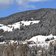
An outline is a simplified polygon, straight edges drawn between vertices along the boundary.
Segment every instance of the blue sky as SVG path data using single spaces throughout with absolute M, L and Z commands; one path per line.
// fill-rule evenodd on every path
M 0 0 L 0 17 L 5 17 L 17 12 L 19 12 L 29 10 L 33 10 L 43 8 L 56 8 L 56 0 Z

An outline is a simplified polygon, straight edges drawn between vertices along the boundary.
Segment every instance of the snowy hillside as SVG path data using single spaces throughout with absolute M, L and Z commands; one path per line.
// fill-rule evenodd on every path
M 56 36 L 54 36 L 51 34 L 47 36 L 38 35 L 36 36 L 31 37 L 33 38 L 27 39 L 25 41 L 21 41 L 20 43 L 25 44 L 27 44 L 27 42 L 30 42 L 29 46 L 31 47 L 34 46 L 41 47 L 39 46 L 46 48 L 46 50 L 49 46 L 50 42 L 52 42 L 56 41 Z M 18 43 L 17 39 L 16 41 L 12 40 L 10 40 L 9 44 L 12 43 L 10 44 L 17 43 L 18 45 Z M 6 42 L 4 41 L 2 42 L 0 42 L 0 44 L 6 44 Z M 48 40 L 46 42 L 46 39 L 50 39 Z M 31 44 L 31 42 L 32 42 L 32 43 Z
M 32 41 L 36 43 L 37 46 L 39 46 L 47 48 L 49 47 L 50 42 L 54 42 L 56 40 L 56 36 L 54 36 L 51 34 L 47 36 L 45 36 L 39 35 L 35 36 L 28 40 L 28 41 Z M 35 46 L 32 44 L 30 44 L 30 46 Z M 46 39 L 50 39 L 48 40 L 46 42 Z M 52 38 L 53 38 L 53 39 L 52 40 Z
M 49 9 L 39 9 L 39 10 L 24 11 L 25 12 L 15 13 L 15 14 L 10 15 L 11 16 L 5 17 L 5 18 L 0 18 L 4 20 L 0 20 L 0 30 L 3 29 L 4 30 L 4 32 L 3 31 L 0 31 L 1 34 L 0 35 L 4 37 L 2 37 L 3 40 L 6 40 L 7 39 L 7 40 L 26 40 L 26 39 L 29 39 L 35 36 L 43 35 L 42 36 L 49 36 L 51 34 L 53 35 L 56 36 L 56 9 L 50 9 L 50 8 Z M 40 40 L 45 40 L 45 39 L 43 39 L 44 37 L 42 37 L 40 38 L 40 37 L 39 38 Z M 1 32 L 2 32 L 2 33 Z M 36 38 L 36 37 L 35 38 Z M 41 39 L 42 38 L 42 39 Z
M 29 26 L 30 24 L 39 23 L 41 21 L 37 20 L 35 21 L 21 21 L 10 25 L 6 25 L 0 24 L 0 29 L 4 29 L 2 30 L 6 31 L 10 32 L 8 31 L 13 31 L 13 29 L 20 29 L 21 24 L 22 25 L 25 26 Z

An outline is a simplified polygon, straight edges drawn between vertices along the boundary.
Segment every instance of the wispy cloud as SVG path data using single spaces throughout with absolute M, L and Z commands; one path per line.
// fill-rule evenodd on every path
M 30 5 L 27 3 L 31 3 L 34 2 L 32 3 L 39 2 L 43 2 L 52 1 L 50 0 L 0 0 L 0 4 L 2 4 L 3 6 L 2 7 L 8 7 L 8 5 L 14 4 L 14 3 L 18 5 L 19 6 L 26 7 L 27 8 L 32 7 L 30 8 L 35 8 L 37 6 L 32 5 L 34 4 Z M 6 5 L 4 5 L 4 4 L 5 4 Z M 0 7 L 1 8 L 1 5 Z
M 30 0 L 28 1 L 35 2 L 40 2 L 49 1 L 47 0 Z
M 19 4 L 31 2 L 40 2 L 49 1 L 47 0 L 0 0 L 0 4 L 10 4 L 14 2 L 14 1 L 18 3 Z
M 0 0 L 0 4 L 9 4 L 10 2 L 10 0 Z
M 17 3 L 21 5 L 24 4 L 31 2 L 45 2 L 50 0 L 16 0 Z
M 24 8 L 31 9 L 29 8 L 35 9 L 36 7 L 37 6 L 33 4 L 33 3 L 38 2 L 46 2 L 51 0 L 16 0 L 16 3 Z M 32 3 L 32 4 L 29 5 L 29 3 Z

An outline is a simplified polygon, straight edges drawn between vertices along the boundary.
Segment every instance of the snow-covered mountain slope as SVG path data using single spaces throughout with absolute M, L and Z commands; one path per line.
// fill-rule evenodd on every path
M 5 31 L 3 32 L 8 31 L 12 31 L 12 28 L 9 28 L 8 26 L 1 24 L 0 25 L 0 31 L 1 29 Z
M 51 34 L 47 36 L 38 35 L 33 37 L 28 40 L 28 39 L 24 41 L 19 41 L 21 44 L 28 44 L 26 43 L 30 42 L 29 47 L 35 46 L 39 47 L 43 47 L 47 49 L 48 49 L 48 48 L 50 44 L 50 42 L 55 42 L 56 40 L 56 36 L 51 35 L 53 34 Z M 16 41 L 12 40 L 11 41 L 10 39 L 9 44 L 11 43 L 11 44 L 15 43 L 19 44 L 18 43 L 17 39 Z M 0 42 L 0 44 L 6 44 L 5 40 L 4 42 Z M 47 38 L 50 39 L 49 41 L 45 41 Z M 54 39 L 51 40 L 51 38 L 53 38 L 54 37 Z M 31 44 L 31 42 L 32 42 L 32 43 Z
M 41 21 L 38 20 L 36 21 L 23 21 L 17 22 L 13 24 L 9 25 L 6 25 L 0 24 L 0 29 L 3 29 L 4 31 L 8 31 L 8 32 L 13 30 L 14 29 L 20 29 L 20 27 L 21 25 L 26 26 L 31 25 L 29 24 L 39 23 Z
M 26 39 L 29 39 L 31 38 L 38 35 L 45 35 L 46 37 L 47 35 L 53 34 L 53 35 L 56 35 L 56 9 L 39 9 L 39 10 L 33 10 L 33 11 L 25 11 L 25 12 L 20 12 L 20 13 L 17 13 L 4 18 L 0 18 L 4 20 L 0 20 L 0 24 L 4 24 L 4 25 L 2 25 L 2 27 L 0 27 L 0 29 L 3 29 L 4 31 L 6 31 L 6 32 L 2 32 L 1 30 L 0 32 L 2 32 L 2 34 L 0 34 L 0 35 L 3 35 L 3 39 L 5 40 L 5 39 L 10 39 L 10 40 L 16 39 L 16 40 L 26 40 Z M 34 23 L 32 23 L 32 21 L 34 21 Z M 14 29 L 17 29 L 17 30 L 14 30 Z M 27 26 L 25 26 L 26 24 Z M 37 22 L 38 21 L 38 22 Z M 30 22 L 31 22 L 31 23 Z M 37 23 L 36 22 L 37 22 Z M 35 23 L 35 24 L 34 23 Z M 4 27 L 5 27 L 5 28 Z M 8 32 L 7 32 L 8 31 Z M 11 32 L 10 32 L 11 31 Z
M 56 35 L 55 37 L 51 34 L 47 36 L 38 35 L 33 37 L 28 41 L 34 41 L 36 44 L 37 40 L 39 42 L 46 42 L 44 41 L 48 38 L 51 39 L 52 37 L 56 38 Z
M 21 23 L 25 26 L 26 25 L 27 26 L 31 24 L 38 23 L 40 22 L 40 20 L 37 20 L 33 21 L 21 21 Z
M 36 43 L 37 46 L 46 47 L 47 48 L 49 46 L 50 42 L 55 41 L 56 40 L 56 36 L 54 36 L 51 34 L 47 36 L 45 36 L 39 35 L 35 36 L 28 40 L 28 41 L 32 41 Z M 47 38 L 51 40 L 48 41 L 45 41 Z M 51 38 L 55 37 L 54 38 L 54 39 Z M 31 45 L 30 44 L 30 46 L 31 46 Z

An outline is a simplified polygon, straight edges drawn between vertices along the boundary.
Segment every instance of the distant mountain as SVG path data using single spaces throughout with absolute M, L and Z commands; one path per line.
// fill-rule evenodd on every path
M 31 18 L 33 18 L 34 20 L 41 20 L 44 19 L 44 16 L 46 20 L 47 17 L 51 17 L 49 15 L 54 15 L 56 11 L 56 9 L 39 9 L 39 10 L 30 10 L 30 11 L 19 12 L 19 13 L 16 13 L 4 18 L 0 18 L 0 19 L 2 19 L 2 20 L 0 20 L 0 25 L 2 22 L 3 24 L 12 24 L 12 23 L 15 23 L 15 22 L 22 21 L 22 20 L 25 20 L 26 21 L 26 20 L 32 20 Z M 45 17 L 46 16 L 46 17 Z
M 3 39 L 7 40 L 5 39 L 9 40 L 7 39 L 14 39 L 15 41 L 15 39 L 19 40 L 23 40 L 28 39 L 34 36 L 39 35 L 50 35 L 51 34 L 56 35 L 56 9 L 50 9 L 46 8 L 48 9 L 42 9 L 29 11 L 22 12 L 14 14 L 4 18 L 0 18 L 4 20 L 0 20 L 0 24 L 4 24 L 7 25 L 16 23 L 22 21 L 29 21 L 40 20 L 40 22 L 38 23 L 32 24 L 27 26 L 23 26 L 23 24 L 20 28 L 20 29 L 13 30 L 12 32 L 2 32 L 4 33 L 0 35 L 3 35 Z

